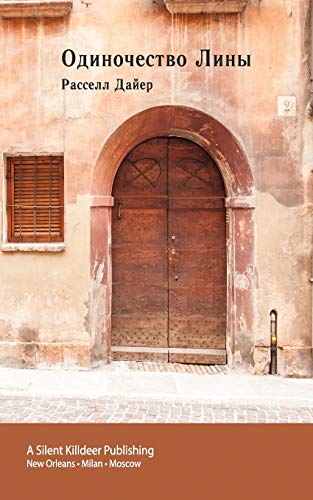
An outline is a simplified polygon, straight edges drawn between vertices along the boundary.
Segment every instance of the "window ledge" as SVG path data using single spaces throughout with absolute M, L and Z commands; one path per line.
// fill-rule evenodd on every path
M 169 12 L 173 14 L 180 13 L 195 14 L 208 13 L 240 13 L 247 4 L 249 0 L 182 0 L 164 0 L 165 5 Z
M 64 17 L 69 15 L 73 5 L 73 0 L 0 0 L 0 17 L 5 18 L 19 18 L 42 17 Z
M 55 253 L 57 252 L 61 252 L 65 250 L 65 243 L 6 243 L 1 245 L 1 251 L 4 252 L 51 252 Z

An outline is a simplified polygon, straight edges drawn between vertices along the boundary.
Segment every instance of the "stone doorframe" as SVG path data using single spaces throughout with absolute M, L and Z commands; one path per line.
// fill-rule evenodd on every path
M 175 136 L 193 141 L 207 151 L 217 164 L 223 177 L 227 196 L 225 201 L 227 225 L 227 347 L 228 366 L 246 369 L 253 364 L 255 291 L 254 212 L 255 205 L 253 176 L 243 149 L 230 131 L 215 119 L 201 111 L 183 106 L 160 106 L 145 110 L 131 117 L 112 134 L 102 149 L 94 169 L 91 188 L 91 216 L 90 307 L 91 362 L 110 362 L 111 328 L 112 277 L 111 260 L 111 216 L 114 200 L 111 195 L 115 175 L 122 161 L 135 146 L 151 138 L 165 136 Z

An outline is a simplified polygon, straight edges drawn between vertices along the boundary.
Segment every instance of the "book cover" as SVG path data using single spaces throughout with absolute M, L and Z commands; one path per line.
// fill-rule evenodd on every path
M 310 498 L 307 481 L 295 482 L 296 469 L 303 477 L 312 438 L 313 397 L 312 366 L 312 139 L 313 4 L 307 0 L 0 0 L 1 77 L 0 81 L 2 204 L 0 267 L 0 419 L 3 445 L 0 449 L 1 471 L 7 481 L 5 499 L 54 497 L 81 498 L 101 488 L 110 499 L 159 497 L 167 493 L 174 498 L 226 498 L 236 490 L 243 498 L 251 497 L 251 487 L 241 490 L 237 481 L 259 482 L 252 466 L 274 469 L 277 473 L 252 494 L 262 499 L 270 487 L 278 496 Z M 280 470 L 287 475 L 284 494 L 277 479 Z M 21 481 L 11 481 L 11 475 L 21 477 Z M 290 453 L 282 452 L 289 442 Z

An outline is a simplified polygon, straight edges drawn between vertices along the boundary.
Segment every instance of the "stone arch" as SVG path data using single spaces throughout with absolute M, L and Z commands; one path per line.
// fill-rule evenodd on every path
M 122 161 L 133 148 L 144 141 L 158 136 L 174 136 L 189 139 L 205 149 L 217 164 L 223 177 L 227 195 L 225 202 L 227 210 L 228 237 L 227 244 L 228 263 L 227 268 L 228 281 L 227 344 L 228 359 L 231 366 L 248 366 L 252 364 L 253 354 L 254 293 L 254 184 L 252 172 L 246 156 L 239 142 L 229 130 L 217 120 L 203 112 L 192 108 L 180 106 L 158 106 L 143 111 L 131 117 L 115 130 L 105 144 L 96 162 L 91 185 L 91 207 L 90 318 L 90 329 L 92 348 L 92 360 L 110 360 L 111 288 L 111 211 L 114 201 L 111 195 L 115 175 Z
M 241 146 L 232 133 L 220 122 L 203 112 L 195 109 L 182 106 L 158 106 L 143 111 L 131 117 L 115 130 L 105 144 L 98 158 L 94 171 L 91 186 L 91 195 L 96 197 L 101 196 L 111 196 L 112 187 L 117 170 L 122 160 L 135 146 L 148 139 L 159 136 L 176 136 L 192 140 L 204 148 L 217 163 L 223 176 L 227 192 L 229 198 L 239 197 L 243 198 L 252 196 L 254 183 L 252 174 L 249 164 Z

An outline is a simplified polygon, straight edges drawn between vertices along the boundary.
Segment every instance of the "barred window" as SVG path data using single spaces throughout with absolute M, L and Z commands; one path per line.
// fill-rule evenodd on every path
M 59 242 L 64 240 L 64 177 L 63 156 L 19 156 L 7 158 L 7 204 L 8 226 L 8 242 L 33 243 L 40 243 Z

